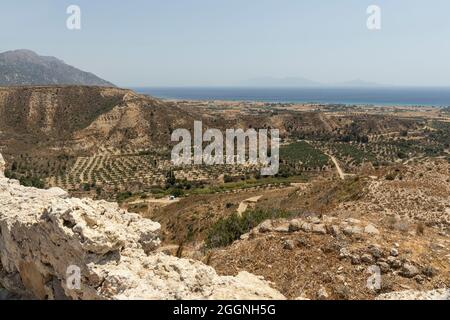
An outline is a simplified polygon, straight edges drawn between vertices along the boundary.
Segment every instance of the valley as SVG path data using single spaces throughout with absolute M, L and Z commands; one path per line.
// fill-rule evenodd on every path
M 243 270 L 262 276 L 287 298 L 330 299 L 371 299 L 394 291 L 439 289 L 450 286 L 450 117 L 446 108 L 396 106 L 392 107 L 223 101 L 161 100 L 125 89 L 108 87 L 60 86 L 18 87 L 0 88 L 0 152 L 6 160 L 5 177 L 19 180 L 23 186 L 42 188 L 60 187 L 76 197 L 118 202 L 121 207 L 161 224 L 162 245 L 158 250 L 173 256 L 190 258 L 214 267 L 220 275 L 236 275 Z M 261 176 L 258 165 L 233 164 L 213 165 L 198 164 L 174 165 L 170 159 L 172 132 L 181 127 L 194 133 L 194 121 L 202 121 L 204 130 L 215 127 L 224 132 L 229 128 L 278 129 L 280 133 L 280 171 L 274 176 Z M 379 288 L 371 289 L 366 286 L 370 266 L 379 266 L 382 282 Z

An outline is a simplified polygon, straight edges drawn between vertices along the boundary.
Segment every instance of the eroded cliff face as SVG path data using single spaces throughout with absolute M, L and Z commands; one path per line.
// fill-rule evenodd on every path
M 84 199 L 71 198 L 62 190 L 57 188 L 42 190 L 20 186 L 17 181 L 5 178 L 3 174 L 4 162 L 0 154 L 0 284 L 8 290 L 22 296 L 45 299 L 284 299 L 282 294 L 270 287 L 269 283 L 254 275 L 243 272 L 234 277 L 218 276 L 214 269 L 197 261 L 176 258 L 155 251 L 159 244 L 160 224 L 121 209 L 114 203 Z M 73 279 L 73 268 L 78 268 L 81 272 L 79 289 Z

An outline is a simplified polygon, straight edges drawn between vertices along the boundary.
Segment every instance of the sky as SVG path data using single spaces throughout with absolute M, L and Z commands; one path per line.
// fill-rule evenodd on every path
M 0 50 L 29 49 L 43 55 L 55 56 L 76 67 L 93 73 L 120 86 L 237 86 L 250 79 L 264 77 L 302 77 L 329 84 L 359 79 L 380 84 L 412 86 L 450 86 L 450 1 L 445 0 L 186 0 L 3 0 L 0 9 Z M 67 15 L 66 10 L 69 5 L 78 5 L 81 9 L 81 30 L 69 30 L 66 26 Z M 369 30 L 365 24 L 369 16 L 366 11 L 369 5 L 378 5 L 381 9 L 381 30 Z

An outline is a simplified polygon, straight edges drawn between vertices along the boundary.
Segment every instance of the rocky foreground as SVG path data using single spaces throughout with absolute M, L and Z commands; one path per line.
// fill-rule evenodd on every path
M 196 261 L 176 258 L 155 251 L 159 245 L 160 224 L 120 209 L 117 204 L 86 199 L 69 198 L 66 192 L 57 188 L 42 190 L 20 186 L 17 181 L 5 178 L 3 174 L 4 162 L 0 154 L 0 285 L 21 297 L 44 299 L 284 299 L 283 295 L 270 287 L 269 283 L 254 275 L 244 272 L 239 273 L 236 277 L 226 276 L 218 276 L 214 269 Z M 80 268 L 81 276 L 79 289 L 72 280 L 74 267 Z

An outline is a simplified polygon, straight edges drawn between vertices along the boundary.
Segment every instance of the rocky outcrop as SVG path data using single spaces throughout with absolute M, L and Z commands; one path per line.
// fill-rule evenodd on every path
M 176 258 L 155 251 L 159 244 L 160 224 L 121 209 L 114 203 L 84 199 L 71 198 L 63 190 L 56 188 L 45 190 L 23 187 L 16 181 L 7 179 L 3 175 L 4 162 L 0 156 L 0 267 L 0 284 L 9 291 L 28 297 L 43 299 L 284 299 L 279 292 L 271 288 L 267 282 L 257 276 L 244 272 L 239 273 L 236 277 L 226 276 L 218 276 L 214 269 L 197 261 Z
M 342 204 L 342 208 L 352 212 L 356 211 L 370 213 L 374 213 L 378 215 L 383 214 L 392 218 L 399 217 L 403 220 L 418 221 L 430 226 L 436 226 L 444 229 L 450 226 L 450 184 L 449 176 L 450 168 L 450 162 L 443 160 L 428 160 L 419 165 L 405 165 L 398 177 L 393 180 L 385 179 L 372 180 L 366 188 L 367 192 L 365 197 L 355 202 L 351 202 Z M 395 177 L 395 170 L 391 175 Z

